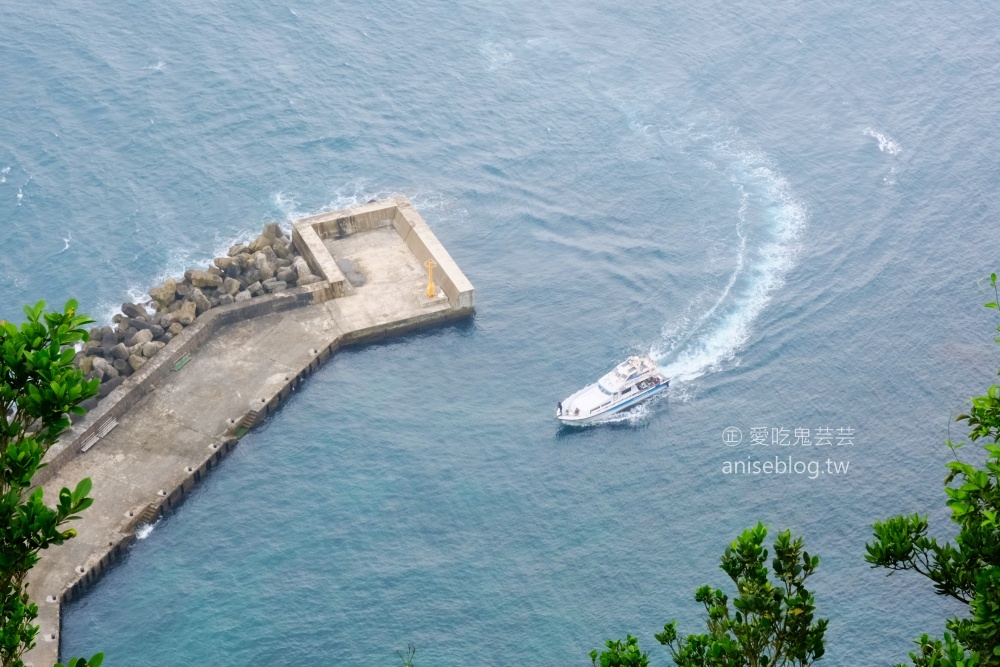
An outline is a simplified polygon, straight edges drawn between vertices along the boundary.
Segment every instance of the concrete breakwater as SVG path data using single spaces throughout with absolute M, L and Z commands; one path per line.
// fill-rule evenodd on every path
M 295 221 L 290 242 L 296 253 L 287 268 L 304 264 L 309 273 L 296 269 L 296 286 L 261 292 L 226 304 L 220 294 L 197 287 L 205 297 L 219 299 L 219 304 L 204 310 L 175 335 L 164 329 L 171 337 L 115 387 L 49 451 L 37 480 L 48 496 L 88 475 L 93 480 L 95 502 L 76 526 L 79 537 L 45 553 L 30 577 L 31 594 L 40 608 L 38 645 L 26 658 L 39 667 L 53 664 L 58 657 L 60 604 L 78 597 L 125 551 L 139 523 L 151 523 L 171 508 L 237 444 L 239 438 L 279 407 L 339 347 L 473 313 L 475 292 L 461 270 L 404 197 Z M 160 326 L 180 312 L 190 312 L 191 294 L 180 296 L 176 280 L 171 301 L 167 284 L 160 287 L 157 314 L 123 313 L 117 328 L 127 319 Z M 434 262 L 438 294 L 427 296 L 426 262 Z M 225 277 L 250 284 L 242 271 Z
M 203 314 L 213 308 L 247 301 L 255 297 L 283 292 L 291 286 L 301 287 L 321 282 L 277 223 L 269 223 L 252 243 L 232 245 L 226 257 L 216 258 L 206 270 L 187 270 L 182 277 L 169 279 L 149 292 L 151 300 L 145 304 L 123 303 L 121 313 L 113 316 L 112 325 L 90 330 L 90 340 L 77 355 L 77 364 L 89 379 L 100 379 L 99 395 L 82 406 L 89 410 L 107 396 Z

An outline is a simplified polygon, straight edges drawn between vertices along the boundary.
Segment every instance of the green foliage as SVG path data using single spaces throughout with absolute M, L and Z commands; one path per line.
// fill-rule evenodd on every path
M 943 640 L 932 639 L 926 634 L 915 641 L 919 649 L 909 655 L 916 667 L 1000 667 L 1000 509 L 1000 419 L 1000 386 L 992 385 L 984 395 L 972 398 L 969 412 L 956 418 L 970 427 L 969 440 L 991 440 L 984 446 L 987 456 L 983 469 L 957 459 L 957 453 L 963 443 L 946 442 L 956 455 L 956 460 L 947 464 L 948 473 L 945 479 L 946 505 L 951 508 L 951 519 L 960 528 L 954 542 L 941 544 L 928 534 L 928 518 L 916 515 L 895 517 L 873 524 L 875 542 L 867 545 L 866 560 L 874 566 L 894 571 L 914 571 L 932 580 L 936 594 L 948 596 L 969 606 L 969 617 L 948 619 Z M 990 284 L 997 296 L 997 275 L 991 273 Z M 996 309 L 998 300 L 986 304 L 987 308 Z
M 406 651 L 398 650 L 397 649 L 396 654 L 402 662 L 402 667 L 413 667 L 413 661 L 416 651 L 416 647 L 412 644 L 408 644 Z
M 103 662 L 104 654 L 102 653 L 98 653 L 92 657 L 89 661 L 84 658 L 74 658 L 69 661 L 68 665 L 65 666 L 60 663 L 53 667 L 100 667 Z
M 759 523 L 745 531 L 726 549 L 721 561 L 721 567 L 736 586 L 737 594 L 730 608 L 729 598 L 721 591 L 705 585 L 696 590 L 695 600 L 703 605 L 707 613 L 707 633 L 683 636 L 678 635 L 676 621 L 667 624 L 655 637 L 669 652 L 675 664 L 681 667 L 774 667 L 778 665 L 804 667 L 821 658 L 824 653 L 824 637 L 828 621 L 814 618 L 815 607 L 812 593 L 804 585 L 819 565 L 819 558 L 806 552 L 801 538 L 793 538 L 789 530 L 779 533 L 773 545 L 774 557 L 771 561 L 774 582 L 767 566 L 769 554 L 763 545 L 768 532 L 766 527 Z M 604 667 L 648 666 L 647 655 L 640 653 L 636 638 L 629 636 L 625 641 L 607 642 L 607 651 L 591 653 L 592 663 Z
M 62 311 L 45 312 L 44 301 L 25 309 L 26 321 L 20 326 L 0 321 L 0 666 L 20 667 L 22 654 L 34 646 L 38 628 L 33 623 L 39 610 L 29 600 L 25 576 L 39 559 L 38 552 L 71 539 L 77 532 L 64 526 L 92 504 L 90 479 L 81 480 L 75 490 L 62 489 L 54 508 L 45 504 L 41 487 L 31 491 L 31 479 L 40 468 L 43 455 L 69 425 L 68 413 L 84 413 L 78 403 L 97 394 L 98 380 L 87 381 L 74 365 L 74 344 L 88 340 L 84 327 L 92 320 L 76 314 L 77 303 L 71 299 Z M 101 656 L 95 656 L 91 661 L 79 660 L 69 663 L 78 667 L 100 665 Z
M 606 667 L 649 667 L 648 655 L 640 651 L 637 638 L 627 634 L 626 640 L 610 640 L 606 642 L 606 650 L 598 654 L 597 650 L 591 651 L 590 655 L 593 666 Z

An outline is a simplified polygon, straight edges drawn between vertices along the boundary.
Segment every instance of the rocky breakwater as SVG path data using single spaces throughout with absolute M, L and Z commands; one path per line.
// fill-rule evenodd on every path
M 321 281 L 311 270 L 290 239 L 277 223 L 269 223 L 252 243 L 232 245 L 225 257 L 217 257 L 206 270 L 187 270 L 182 277 L 169 279 L 149 291 L 150 301 L 143 303 L 124 303 L 119 314 L 113 316 L 111 325 L 90 330 L 90 340 L 77 354 L 76 363 L 88 378 L 101 380 L 98 396 L 81 404 L 85 409 L 90 410 L 167 345 L 199 316 L 210 309 L 286 290 L 291 286 L 302 286 Z

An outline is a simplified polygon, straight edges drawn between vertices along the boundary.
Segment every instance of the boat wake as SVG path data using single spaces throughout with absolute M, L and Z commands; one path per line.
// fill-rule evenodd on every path
M 687 400 L 690 394 L 682 385 L 719 369 L 732 362 L 751 337 L 755 324 L 795 264 L 797 241 L 808 221 L 807 208 L 794 194 L 788 181 L 778 170 L 769 155 L 735 136 L 720 141 L 713 141 L 706 164 L 728 177 L 739 199 L 734 232 L 736 252 L 726 284 L 713 297 L 696 299 L 681 318 L 662 331 L 660 339 L 651 346 L 650 354 L 672 381 L 671 398 Z

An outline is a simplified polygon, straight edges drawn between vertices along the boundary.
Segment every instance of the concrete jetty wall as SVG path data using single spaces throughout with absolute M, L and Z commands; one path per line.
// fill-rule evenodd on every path
M 139 524 L 149 524 L 181 502 L 191 489 L 233 449 L 241 436 L 275 412 L 301 384 L 342 346 L 374 340 L 395 333 L 470 315 L 474 309 L 474 290 L 465 275 L 405 198 L 399 198 L 293 222 L 292 241 L 317 278 L 301 286 L 207 309 L 103 399 L 49 451 L 36 481 L 50 497 L 86 476 L 93 478 L 95 503 L 77 524 L 78 537 L 46 552 L 29 577 L 31 595 L 39 606 L 40 633 L 37 647 L 26 656 L 26 663 L 47 667 L 58 660 L 60 604 L 79 598 L 127 549 Z M 436 261 L 435 280 L 446 296 L 428 300 L 423 261 Z M 352 284 L 336 264 L 346 261 L 362 279 Z M 236 388 L 225 392 L 216 391 L 219 385 Z

